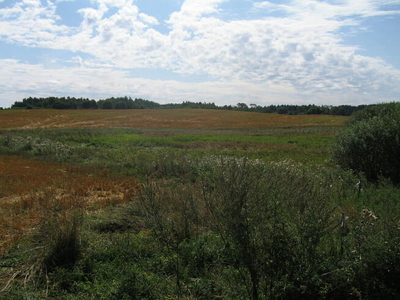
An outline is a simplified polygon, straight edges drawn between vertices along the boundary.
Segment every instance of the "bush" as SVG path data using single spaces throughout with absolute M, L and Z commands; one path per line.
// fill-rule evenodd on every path
M 358 173 L 363 173 L 369 181 L 375 182 L 381 178 L 386 178 L 391 180 L 396 184 L 400 183 L 400 170 L 398 167 L 400 163 L 400 103 L 379 104 L 356 114 L 347 128 L 340 132 L 336 140 L 333 150 L 333 161 L 345 169 L 350 169 Z
M 265 164 L 260 161 L 254 161 L 243 159 L 209 157 L 198 163 L 199 179 L 194 182 L 182 182 L 182 179 L 175 179 L 152 181 L 145 185 L 139 201 L 133 204 L 135 213 L 143 217 L 145 227 L 150 229 L 154 238 L 159 241 L 162 247 L 169 249 L 170 255 L 176 259 L 175 269 L 169 271 L 171 276 L 175 276 L 179 286 L 189 288 L 191 293 L 197 297 L 212 298 L 218 295 L 224 295 L 228 298 L 244 298 L 255 299 L 266 298 L 299 299 L 300 295 L 309 298 L 323 296 L 324 281 L 320 274 L 337 267 L 335 259 L 325 257 L 325 251 L 332 251 L 332 236 L 336 236 L 331 224 L 339 220 L 336 207 L 338 204 L 334 195 L 344 182 L 333 180 L 336 176 L 321 169 L 308 172 L 301 166 L 286 162 Z

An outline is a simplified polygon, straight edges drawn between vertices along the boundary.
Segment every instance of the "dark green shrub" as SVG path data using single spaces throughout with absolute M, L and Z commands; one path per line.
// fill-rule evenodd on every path
M 378 105 L 356 114 L 353 120 L 348 127 L 341 131 L 336 140 L 333 150 L 333 161 L 345 169 L 350 169 L 357 173 L 363 173 L 369 181 L 376 181 L 381 178 L 387 178 L 398 184 L 400 180 L 400 103 L 391 103 Z

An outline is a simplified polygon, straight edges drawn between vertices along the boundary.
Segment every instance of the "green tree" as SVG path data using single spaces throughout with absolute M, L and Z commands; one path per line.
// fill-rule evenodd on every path
M 246 103 L 238 103 L 237 106 L 238 109 L 241 110 L 248 110 L 248 107 Z
M 91 108 L 91 101 L 85 100 L 87 101 L 82 102 L 82 108 L 87 109 Z
M 280 114 L 288 114 L 289 110 L 288 111 L 287 107 L 286 107 L 280 106 L 282 107 L 278 107 L 276 110 L 277 113 Z
M 120 101 L 115 104 L 115 109 L 127 109 L 127 105 L 126 102 L 122 101 Z
M 360 112 L 355 115 L 348 127 L 341 131 L 336 140 L 333 150 L 333 160 L 343 168 L 352 170 L 358 173 L 363 173 L 369 181 L 376 181 L 381 177 L 390 179 L 395 183 L 400 184 L 400 103 L 390 103 L 388 104 L 382 104 L 370 107 L 366 110 Z
M 108 100 L 104 101 L 102 105 L 102 109 L 112 109 L 113 107 L 112 101 Z

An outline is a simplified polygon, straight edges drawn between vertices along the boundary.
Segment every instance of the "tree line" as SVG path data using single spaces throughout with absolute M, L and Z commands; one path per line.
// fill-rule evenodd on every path
M 139 98 L 132 99 L 131 97 L 124 96 L 126 97 L 113 97 L 97 101 L 92 99 L 85 98 L 65 97 L 53 97 L 41 98 L 31 97 L 25 98 L 21 101 L 16 101 L 10 108 L 39 109 L 134 109 L 157 108 L 161 105 L 155 102 Z
M 276 105 L 262 106 L 255 104 L 238 103 L 237 105 L 230 105 L 218 106 L 214 103 L 185 101 L 181 103 L 160 104 L 156 102 L 139 98 L 132 99 L 131 97 L 125 96 L 123 97 L 113 97 L 96 101 L 96 100 L 86 98 L 64 97 L 53 97 L 41 98 L 31 97 L 25 98 L 21 101 L 17 101 L 10 107 L 14 109 L 174 109 L 182 108 L 203 109 L 210 109 L 233 110 L 266 113 L 274 113 L 290 115 L 309 114 L 319 115 L 317 114 L 350 116 L 355 112 L 372 105 L 360 105 L 356 106 L 348 105 L 341 105 L 337 106 L 325 105 L 320 106 L 312 104 L 306 105 Z

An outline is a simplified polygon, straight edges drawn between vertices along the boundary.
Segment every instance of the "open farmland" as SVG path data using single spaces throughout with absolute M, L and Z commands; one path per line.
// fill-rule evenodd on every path
M 312 115 L 300 115 L 296 116 L 272 114 L 251 113 L 236 111 L 206 110 L 199 109 L 161 110 L 153 110 L 145 109 L 143 110 L 6 110 L 0 111 L 0 129 L 34 129 L 65 128 L 113 128 L 117 127 L 136 128 L 166 128 L 170 129 L 175 128 L 207 128 L 252 129 L 291 126 L 343 126 L 348 117 L 338 116 Z
M 294 116 L 233 111 L 181 109 L 183 110 L 21 110 L 0 111 L 0 127 L 3 131 L 3 135 L 10 135 L 9 130 L 19 130 L 20 141 L 14 140 L 15 147 L 23 148 L 22 142 L 32 141 L 34 145 L 25 144 L 25 148 L 32 148 L 30 152 L 56 151 L 54 147 L 72 147 L 77 151 L 83 151 L 82 147 L 86 147 L 87 152 L 99 147 L 113 149 L 118 153 L 127 148 L 138 150 L 155 151 L 159 149 L 186 149 L 199 155 L 220 154 L 239 157 L 245 156 L 267 160 L 281 160 L 287 158 L 306 163 L 326 162 L 329 155 L 329 146 L 335 134 L 345 123 L 348 118 L 339 116 L 318 116 L 304 115 Z M 53 147 L 42 148 L 50 141 Z M 95 154 L 86 159 L 92 161 Z M 57 159 L 61 160 L 61 149 Z M 115 154 L 115 159 L 121 155 Z
M 384 299 L 396 299 L 398 290 L 395 278 L 383 276 L 387 270 L 397 275 L 399 223 L 398 190 L 386 185 L 382 187 L 368 186 L 357 192 L 356 184 L 359 178 L 330 164 L 330 146 L 336 134 L 346 123 L 347 117 L 301 115 L 294 116 L 213 110 L 5 110 L 0 112 L 0 224 L 1 251 L 0 298 L 121 299 L 283 299 L 356 299 L 361 294 L 367 299 L 379 299 L 383 289 L 376 289 L 377 282 L 385 287 Z

